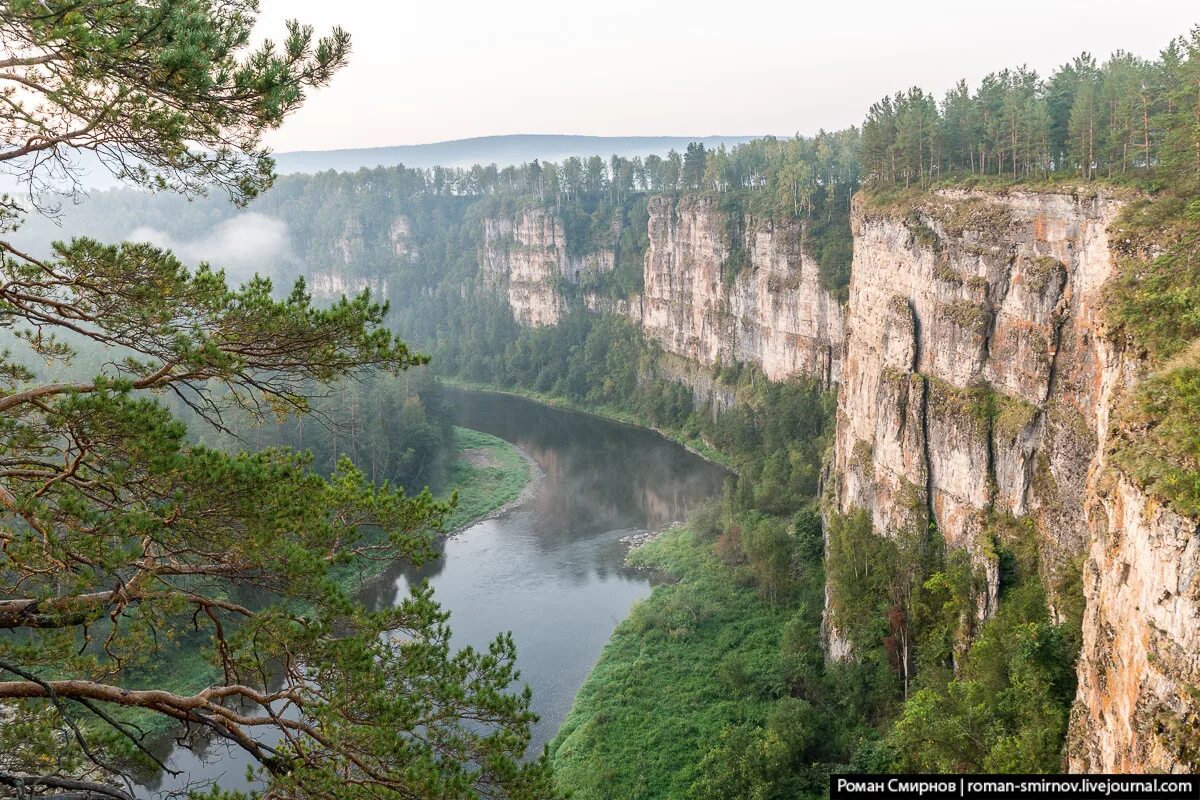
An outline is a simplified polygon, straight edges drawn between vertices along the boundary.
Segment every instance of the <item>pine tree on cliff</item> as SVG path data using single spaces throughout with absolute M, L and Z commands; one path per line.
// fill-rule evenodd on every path
M 515 676 L 513 643 L 503 636 L 484 653 L 450 651 L 447 616 L 420 587 L 396 608 L 371 613 L 349 598 L 333 570 L 351 559 L 425 558 L 446 505 L 369 482 L 345 461 L 328 481 L 314 475 L 305 456 L 286 451 L 228 454 L 196 446 L 158 398 L 170 396 L 219 428 L 232 406 L 263 415 L 303 413 L 311 387 L 374 369 L 400 370 L 424 361 L 380 326 L 386 310 L 365 294 L 317 310 L 300 284 L 281 301 L 264 278 L 230 289 L 220 271 L 186 269 L 169 253 L 142 243 L 110 246 L 78 238 L 39 258 L 0 241 L 0 323 L 16 337 L 0 362 L 0 698 L 0 793 L 127 798 L 123 767 L 164 768 L 145 741 L 144 727 L 154 719 L 245 751 L 277 797 L 392 797 L 543 796 L 550 794 L 543 762 L 522 763 L 532 721 L 528 695 L 507 692 Z M 19 223 L 31 202 L 45 209 L 50 188 L 73 192 L 73 154 L 87 150 L 122 179 L 147 188 L 195 193 L 216 186 L 241 204 L 271 185 L 273 165 L 259 138 L 301 104 L 306 88 L 323 85 L 348 56 L 349 38 L 340 28 L 320 39 L 307 27 L 290 22 L 284 41 L 246 51 L 258 4 L 248 0 L 9 0 L 0 11 L 0 165 L 24 181 L 26 202 L 5 196 L 0 204 L 6 232 Z M 160 661 L 185 636 L 210 663 L 212 685 L 183 685 Z M 103 364 L 88 370 L 80 353 L 104 350 Z
M 687 147 L 684 155 L 681 179 L 685 189 L 699 189 L 703 185 L 707 154 L 703 143 L 691 142 Z

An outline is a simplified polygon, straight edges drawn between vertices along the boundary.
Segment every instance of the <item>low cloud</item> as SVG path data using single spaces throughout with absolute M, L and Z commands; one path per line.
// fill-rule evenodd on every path
M 294 261 L 287 224 L 276 218 L 253 212 L 246 212 L 219 224 L 208 233 L 199 237 L 179 239 L 160 229 L 144 226 L 133 230 L 127 238 L 132 241 L 145 242 L 171 251 L 184 263 L 194 267 L 204 260 L 215 269 L 224 269 L 232 284 L 238 284 L 257 274 L 269 277 L 278 273 L 280 266 Z

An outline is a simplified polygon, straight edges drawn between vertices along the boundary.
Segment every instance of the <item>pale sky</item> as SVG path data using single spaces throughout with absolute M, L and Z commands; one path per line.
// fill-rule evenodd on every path
M 324 31 L 338 23 L 351 32 L 354 47 L 349 65 L 267 141 L 277 151 L 413 144 L 486 135 L 528 133 L 607 135 L 788 135 L 859 124 L 868 106 L 885 94 L 916 84 L 941 94 L 961 77 L 974 83 L 989 71 L 1024 63 L 1044 74 L 1085 49 L 1102 58 L 1118 48 L 1149 57 L 1200 21 L 1200 4 L 1192 0 L 867 0 L 740 0 L 736 2 L 636 0 L 443 0 L 439 2 L 381 2 L 377 0 L 263 0 L 259 31 L 279 38 L 285 18 L 295 17 Z

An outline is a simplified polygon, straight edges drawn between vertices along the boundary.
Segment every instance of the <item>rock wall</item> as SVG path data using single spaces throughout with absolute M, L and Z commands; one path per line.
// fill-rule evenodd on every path
M 1126 479 L 1106 472 L 1090 493 L 1087 512 L 1094 535 L 1083 576 L 1087 604 L 1077 697 L 1068 744 L 1068 766 L 1071 771 L 1184 772 L 1189 770 L 1175 738 L 1181 733 L 1195 735 L 1200 723 L 1195 692 L 1200 683 L 1200 542 L 1196 521 L 1184 519 L 1150 500 Z
M 485 280 L 505 292 L 516 321 L 527 326 L 556 325 L 568 309 L 561 289 L 564 281 L 575 282 L 585 272 L 603 273 L 612 270 L 615 260 L 614 250 L 608 249 L 591 250 L 581 255 L 572 256 L 562 219 L 550 209 L 530 208 L 510 217 L 493 217 L 484 220 L 484 243 L 479 257 Z
M 949 544 L 967 549 L 985 580 L 974 617 L 976 623 L 995 611 L 1000 587 L 995 538 L 1011 519 L 1031 519 L 1053 612 L 1082 575 L 1085 612 L 1078 692 L 1067 749 L 1067 765 L 1074 771 L 1177 771 L 1183 768 L 1177 729 L 1200 722 L 1193 693 L 1200 684 L 1200 537 L 1196 525 L 1151 501 L 1106 463 L 1112 409 L 1142 375 L 1145 366 L 1106 338 L 1101 321 L 1102 291 L 1114 265 L 1107 232 L 1122 204 L 1102 194 L 948 191 L 887 208 L 860 196 L 854 210 L 854 264 L 846 307 L 819 285 L 816 264 L 804 253 L 802 221 L 731 220 L 711 197 L 651 198 L 642 296 L 623 299 L 583 292 L 584 307 L 629 318 L 668 353 L 663 373 L 695 387 L 698 399 L 716 409 L 734 401 L 708 369 L 717 363 L 751 362 L 775 380 L 802 373 L 840 386 L 830 483 L 834 507 L 843 512 L 866 507 L 881 535 L 922 534 L 933 521 Z M 536 209 L 486 221 L 482 263 L 487 281 L 503 289 L 517 319 L 528 325 L 556 324 L 568 308 L 562 289 L 585 271 L 612 269 L 614 250 L 571 257 L 562 221 L 551 212 Z M 827 624 L 830 656 L 850 657 L 848 644 Z
M 566 236 L 561 222 L 553 215 L 539 209 L 525 212 L 516 218 L 490 218 L 485 220 L 485 238 L 481 261 L 486 280 L 504 288 L 514 316 L 524 326 L 556 325 L 564 312 L 563 300 L 559 291 L 559 283 L 566 258 Z
M 1188 687 L 1200 683 L 1199 539 L 1196 525 L 1156 506 L 1106 464 L 1105 449 L 1112 406 L 1138 378 L 1143 366 L 1105 339 L 1101 323 L 1102 288 L 1112 269 L 1107 230 L 1122 206 L 1112 198 L 1063 194 L 944 191 L 913 207 L 879 208 L 860 198 L 854 211 L 855 252 L 847 315 L 847 336 L 834 451 L 835 503 L 842 512 L 864 506 L 883 536 L 923 530 L 932 518 L 950 545 L 966 547 L 988 581 L 976 616 L 983 619 L 996 608 L 998 573 L 993 539 L 997 518 L 1026 517 L 1034 521 L 1044 579 L 1053 603 L 1059 587 L 1081 566 L 1086 607 L 1078 695 L 1068 747 L 1069 768 L 1080 771 L 1177 770 L 1181 763 L 1159 732 L 1164 709 L 1186 714 Z M 846 643 L 830 629 L 830 652 L 846 653 Z
M 817 264 L 804 253 L 802 221 L 747 220 L 736 238 L 741 263 L 736 270 L 731 268 L 730 220 L 714 199 L 706 197 L 654 197 L 649 202 L 649 244 L 644 263 L 644 294 L 630 298 L 616 299 L 586 291 L 580 302 L 589 309 L 628 317 L 668 353 L 705 367 L 744 361 L 760 366 L 769 378 L 778 380 L 799 374 L 815 377 L 832 386 L 840 377 L 843 310 L 835 297 L 819 285 Z M 480 259 L 486 281 L 504 290 L 516 319 L 524 325 L 556 325 L 568 308 L 562 287 L 588 272 L 603 273 L 614 268 L 615 250 L 608 248 L 587 250 L 572 257 L 562 221 L 550 210 L 529 209 L 512 218 L 500 217 L 485 220 L 484 245 Z
M 841 509 L 862 506 L 871 510 L 877 530 L 889 535 L 914 524 L 923 530 L 931 514 L 949 543 L 971 548 L 991 574 L 995 566 L 985 563 L 989 543 L 981 540 L 990 513 L 1033 515 L 1045 521 L 1044 561 L 1051 565 L 1083 550 L 1088 534 L 1077 504 L 1096 450 L 1095 435 L 1101 363 L 1096 342 L 1098 292 L 1110 270 L 1106 229 L 1120 207 L 1115 201 L 1020 193 L 1003 196 L 943 191 L 916 209 L 875 209 L 860 200 L 854 213 L 855 252 L 849 298 L 846 361 L 839 397 L 835 458 Z
M 745 220 L 744 231 L 735 233 L 741 252 L 732 253 L 729 219 L 712 197 L 685 197 L 677 202 L 658 196 L 649 202 L 649 246 L 646 256 L 640 322 L 647 336 L 659 342 L 666 351 L 705 365 L 738 361 L 758 364 L 767 376 L 776 380 L 799 374 L 822 378 L 828 385 L 838 381 L 841 369 L 842 310 L 835 297 L 819 285 L 817 264 L 804 253 L 802 221 Z M 735 255 L 741 263 L 729 263 Z
M 331 251 L 318 254 L 316 260 L 327 267 L 308 274 L 308 288 L 318 302 L 334 301 L 343 296 L 357 294 L 367 287 L 379 298 L 387 297 L 389 282 L 384 274 L 363 274 L 364 264 L 374 263 L 368 255 L 376 241 L 365 232 L 361 220 L 354 214 L 345 219 L 340 235 L 333 240 Z M 387 227 L 386 255 L 400 261 L 411 261 L 418 258 L 419 252 L 412 240 L 411 223 L 407 216 L 400 214 Z
M 349 276 L 336 271 L 313 272 L 308 278 L 308 289 L 317 301 L 327 301 L 336 300 L 344 296 L 352 296 L 360 293 L 365 289 L 370 289 L 373 297 L 378 298 L 386 297 L 388 290 L 388 283 L 385 278 Z

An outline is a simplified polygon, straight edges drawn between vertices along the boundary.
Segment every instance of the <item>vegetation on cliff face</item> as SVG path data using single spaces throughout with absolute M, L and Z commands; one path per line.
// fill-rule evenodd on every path
M 999 611 L 980 625 L 974 621 L 979 579 L 965 550 L 946 550 L 937 532 L 908 531 L 891 540 L 875 535 L 865 511 L 833 516 L 828 527 L 828 573 L 834 626 L 853 644 L 856 659 L 895 671 L 906 678 L 899 701 L 875 710 L 888 721 L 881 738 L 867 744 L 855 757 L 862 767 L 911 772 L 1058 772 L 1068 717 L 1075 690 L 1074 664 L 1078 654 L 1080 615 L 1058 624 L 1051 620 L 1038 566 L 1036 535 L 1028 521 L 992 518 L 989 531 L 1001 565 Z M 1062 607 L 1081 613 L 1081 605 L 1063 600 Z
M 965 230 L 1003 232 L 1011 223 L 1000 204 L 979 200 L 955 203 L 939 220 L 939 232 L 912 221 L 915 207 L 937 214 L 929 189 L 971 187 L 1100 193 L 1124 199 L 1127 205 L 1109 232 L 1116 270 L 1105 290 L 1105 334 L 1146 376 L 1133 390 L 1118 395 L 1109 455 L 1111 464 L 1177 512 L 1192 518 L 1200 517 L 1200 390 L 1196 310 L 1198 210 L 1195 199 L 1200 172 L 1200 28 L 1171 43 L 1156 60 L 1144 61 L 1120 52 L 1101 66 L 1085 55 L 1043 80 L 1022 69 L 988 75 L 974 93 L 961 83 L 940 104 L 919 88 L 887 98 L 872 108 L 862 132 L 863 169 L 871 188 L 864 211 L 903 217 L 921 244 L 940 251 L 939 235 L 957 237 Z M 916 643 L 916 682 L 869 764 L 930 771 L 1058 769 L 1074 684 L 1072 666 L 1078 652 L 1082 601 L 1073 565 L 1059 565 L 1055 586 L 1044 585 L 1055 570 L 1038 570 L 1034 551 L 1014 535 L 1026 522 L 991 520 L 1002 565 L 1000 609 L 983 625 L 964 625 L 947 651 L 942 636 L 930 642 L 921 628 L 922 593 L 943 582 L 935 565 L 911 565 L 912 544 L 876 539 L 865 517 L 832 518 L 828 568 L 833 617 L 854 645 L 856 658 L 903 660 L 894 654 L 899 629 Z M 1011 438 L 1031 417 L 1032 408 L 986 392 L 975 405 L 999 436 Z M 1063 265 L 1051 259 L 1031 263 L 1034 280 L 1052 282 Z M 955 668 L 951 679 L 932 653 L 948 653 Z M 1053 620 L 1048 613 L 1047 595 L 1066 620 Z M 967 325 L 967 308 L 953 308 L 954 319 Z M 962 283 L 952 271 L 942 269 L 937 278 Z
M 1155 371 L 1122 409 L 1114 463 L 1186 514 L 1200 513 L 1197 356 L 1197 179 L 1200 174 L 1200 30 L 1149 62 L 1120 53 L 1102 65 L 1083 55 L 1044 80 L 1022 68 L 989 75 L 974 92 L 961 83 L 941 102 L 917 88 L 874 105 L 862 129 L 659 156 L 426 170 L 398 168 L 286 178 L 255 206 L 290 222 L 292 254 L 274 266 L 278 275 L 330 271 L 353 278 L 386 278 L 390 295 L 408 300 L 390 320 L 451 376 L 613 410 L 720 448 L 739 471 L 720 503 L 633 557 L 674 577 L 622 624 L 553 749 L 563 783 L 586 797 L 787 797 L 820 795 L 832 769 L 1056 770 L 1072 691 L 1078 620 L 1053 621 L 1022 524 L 990 519 L 1001 570 L 999 612 L 982 625 L 973 618 L 978 579 L 965 553 L 946 550 L 935 528 L 882 540 L 865 514 L 830 517 L 825 561 L 815 495 L 834 416 L 829 395 L 805 379 L 772 384 L 751 366 L 724 365 L 703 376 L 712 398 L 684 387 L 660 352 L 624 319 L 580 310 L 584 292 L 618 302 L 640 292 L 650 194 L 709 196 L 727 214 L 728 280 L 749 262 L 739 237 L 751 221 L 800 220 L 825 288 L 844 294 L 850 278 L 849 198 L 865 178 L 879 202 L 908 207 L 932 185 L 1126 183 L 1142 191 L 1114 232 L 1121 254 L 1108 305 L 1113 334 L 1150 355 Z M 455 797 L 488 780 L 516 796 L 553 795 L 544 761 L 518 762 L 529 733 L 528 697 L 505 693 L 514 678 L 512 642 L 502 636 L 487 653 L 450 653 L 445 616 L 422 590 L 397 609 L 372 615 L 348 600 L 336 569 L 356 557 L 427 556 L 429 529 L 445 523 L 448 508 L 410 490 L 446 477 L 449 427 L 431 388 L 392 416 L 380 404 L 394 388 L 351 389 L 332 402 L 305 396 L 314 387 L 366 367 L 402 367 L 422 361 L 379 329 L 385 311 L 366 294 L 317 310 L 301 287 L 281 302 L 260 279 L 235 292 L 211 271 L 189 272 L 160 249 L 79 241 L 53 249 L 44 263 L 12 249 L 2 267 L 43 294 L 5 300 L 28 323 L 27 344 L 51 360 L 71 357 L 70 347 L 35 333 L 63 307 L 42 276 L 65 272 L 78 315 L 129 303 L 115 326 L 100 320 L 91 337 L 141 353 L 86 385 L 29 394 L 41 377 L 13 359 L 5 369 L 6 447 L 24 461 L 4 476 L 9 509 L 27 522 L 9 531 L 9 628 L 30 629 L 39 646 L 4 643 L 0 694 L 20 695 L 0 763 L 9 773 L 46 771 L 44 756 L 62 743 L 52 768 L 107 780 L 106 758 L 140 753 L 121 717 L 96 712 L 152 654 L 156 638 L 183 637 L 194 618 L 229 694 L 200 696 L 202 724 L 251 749 L 225 699 L 283 700 L 337 733 L 282 754 L 255 752 L 284 793 L 342 792 L 346 773 L 383 789 Z M 40 1 L 14 3 L 4 25 L 34 25 L 33 44 L 64 38 L 63 57 L 102 71 L 165 57 L 182 70 L 179 85 L 152 83 L 146 100 L 200 101 L 195 117 L 103 118 L 147 169 L 128 176 L 147 185 L 192 188 L 214 181 L 246 200 L 273 179 L 256 139 L 342 60 L 344 36 L 314 46 L 304 29 L 292 29 L 284 61 L 236 63 L 249 15 L 192 3 L 188 24 L 219 21 L 195 52 L 180 52 L 151 36 L 131 47 L 126 29 L 182 26 L 177 4 L 99 3 L 91 25 Z M 615 268 L 560 287 L 575 306 L 555 328 L 524 329 L 479 279 L 485 221 L 545 208 L 563 223 L 571 258 L 612 250 Z M 295 417 L 259 431 L 257 443 L 313 447 L 315 462 L 278 449 L 231 456 L 224 436 L 198 444 L 141 388 L 177 391 L 179 404 L 222 426 L 210 401 L 241 398 L 253 414 L 288 409 L 329 413 L 336 425 L 316 432 Z M 191 204 L 119 192 L 68 216 L 67 225 L 112 241 L 145 224 L 193 235 L 234 212 L 214 202 Z M 930 402 L 954 402 L 970 419 L 1015 432 L 1032 412 L 980 388 L 961 392 L 930 384 Z M 833 622 L 855 647 L 853 660 L 826 663 L 819 636 L 827 572 Z M 965 204 L 944 232 L 1009 224 L 984 204 Z M 971 331 L 988 326 L 983 307 L 959 303 L 945 312 Z M 90 680 L 94 692 L 74 697 L 44 682 L 67 674 Z M 268 696 L 265 664 L 285 655 L 287 688 Z M 219 103 L 229 73 L 256 89 Z M 184 698 L 162 705 L 137 696 L 144 707 L 179 718 Z M 272 594 L 262 608 L 243 597 L 245 583 Z M 78 86 L 65 94 L 85 117 L 93 109 Z M 388 526 L 387 541 L 362 535 L 367 520 Z M 240 123 L 253 135 L 223 144 L 222 131 Z M 912 226 L 918 242 L 941 246 L 932 227 Z M 509 473 L 489 476 L 499 494 L 516 490 Z M 165 337 L 199 314 L 202 331 Z M 73 741 L 37 734 L 48 729 L 79 733 Z M 209 378 L 226 384 L 230 395 L 209 395 Z M 496 719 L 486 732 L 457 719 Z M 409 491 L 370 485 L 389 476 Z M 423 749 L 415 727 L 440 739 Z M 349 449 L 360 470 L 334 458 Z M 197 551 L 224 559 L 197 566 Z M 329 694 L 307 691 L 314 676 Z
M 1149 378 L 1119 403 L 1112 460 L 1141 486 L 1186 516 L 1200 516 L 1200 426 L 1195 413 L 1195 371 L 1200 368 L 1200 353 L 1194 345 L 1200 333 L 1200 201 L 1195 200 L 1200 179 L 1200 27 L 1170 42 L 1157 59 L 1142 59 L 1121 51 L 1102 64 L 1085 53 L 1044 79 L 1025 68 L 987 75 L 973 92 L 962 82 L 940 102 L 919 88 L 885 98 L 871 108 L 862 130 L 861 149 L 865 176 L 875 189 L 875 206 L 910 207 L 921 201 L 919 194 L 897 193 L 892 186 L 920 188 L 1004 183 L 1054 191 L 1090 183 L 1128 187 L 1126 207 L 1110 232 L 1117 270 L 1106 288 L 1108 335 L 1146 362 Z

